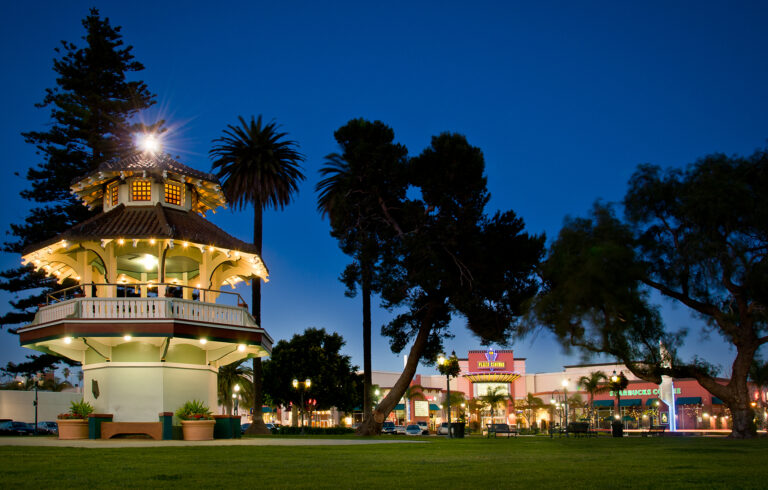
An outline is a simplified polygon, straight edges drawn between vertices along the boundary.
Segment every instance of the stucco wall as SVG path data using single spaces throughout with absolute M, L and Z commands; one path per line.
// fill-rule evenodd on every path
M 156 421 L 160 412 L 174 412 L 187 400 L 198 400 L 207 404 L 213 411 L 217 408 L 216 372 L 205 366 L 162 363 L 105 363 L 84 367 L 85 400 L 93 404 L 96 413 L 112 413 L 115 421 L 126 422 L 137 421 Z M 98 382 L 99 397 L 93 395 L 93 380 Z
M 5 418 L 25 422 L 33 423 L 35 419 L 35 408 L 33 404 L 35 397 L 35 391 L 0 390 L 0 418 Z M 38 421 L 55 421 L 58 414 L 68 412 L 72 401 L 80 401 L 83 397 L 82 393 L 68 392 L 55 392 L 39 391 L 38 396 Z

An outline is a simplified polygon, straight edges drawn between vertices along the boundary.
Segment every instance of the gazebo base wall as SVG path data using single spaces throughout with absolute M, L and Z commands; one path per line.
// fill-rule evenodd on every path
M 217 405 L 217 374 L 215 368 L 201 365 L 167 363 L 111 362 L 107 363 L 90 364 L 83 367 L 84 375 L 84 399 L 94 406 L 95 412 L 113 414 L 115 422 L 149 422 L 158 420 L 158 412 L 174 412 L 188 400 L 200 400 L 214 410 Z

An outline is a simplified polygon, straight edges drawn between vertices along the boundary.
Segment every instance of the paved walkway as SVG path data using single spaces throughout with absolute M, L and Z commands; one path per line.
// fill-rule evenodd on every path
M 235 439 L 218 439 L 210 441 L 195 441 L 169 440 L 157 441 L 149 439 L 115 439 L 103 440 L 99 439 L 67 440 L 62 440 L 52 437 L 38 437 L 29 436 L 25 437 L 0 437 L 0 446 L 28 446 L 51 447 L 102 448 L 133 448 L 194 446 L 198 447 L 213 446 L 344 446 L 382 444 L 402 444 L 423 443 L 427 441 L 372 439 L 335 439 L 271 438 L 264 437 Z

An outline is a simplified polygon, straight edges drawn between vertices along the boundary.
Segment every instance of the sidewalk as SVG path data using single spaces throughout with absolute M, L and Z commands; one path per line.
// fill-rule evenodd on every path
M 0 437 L 0 446 L 74 447 L 79 448 L 136 448 L 159 447 L 212 446 L 343 446 L 385 444 L 402 444 L 425 443 L 425 441 L 371 439 L 314 439 L 292 438 L 273 438 L 263 437 L 236 439 L 217 439 L 209 441 L 198 441 L 166 440 L 158 441 L 150 439 L 129 439 L 125 438 L 104 440 L 100 439 L 60 440 L 54 437 L 45 437 L 24 436 L 20 437 Z

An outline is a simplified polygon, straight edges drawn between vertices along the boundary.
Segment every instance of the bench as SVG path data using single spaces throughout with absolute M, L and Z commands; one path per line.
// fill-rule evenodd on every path
M 659 436 L 659 437 L 663 436 L 665 431 L 667 427 L 666 425 L 651 425 L 647 430 L 642 433 L 642 436 L 645 437 L 651 435 Z
M 506 434 L 508 439 L 513 434 L 516 438 L 518 434 L 517 428 L 511 427 L 507 424 L 487 424 L 487 436 L 489 439 L 492 433 L 495 439 L 498 434 Z
M 101 422 L 101 439 L 109 439 L 118 435 L 146 435 L 156 440 L 162 440 L 163 429 L 161 422 Z
M 587 422 L 572 422 L 567 425 L 566 432 L 568 434 L 573 434 L 577 437 L 583 436 L 590 437 L 592 436 L 597 437 L 597 431 L 590 429 L 590 424 Z

